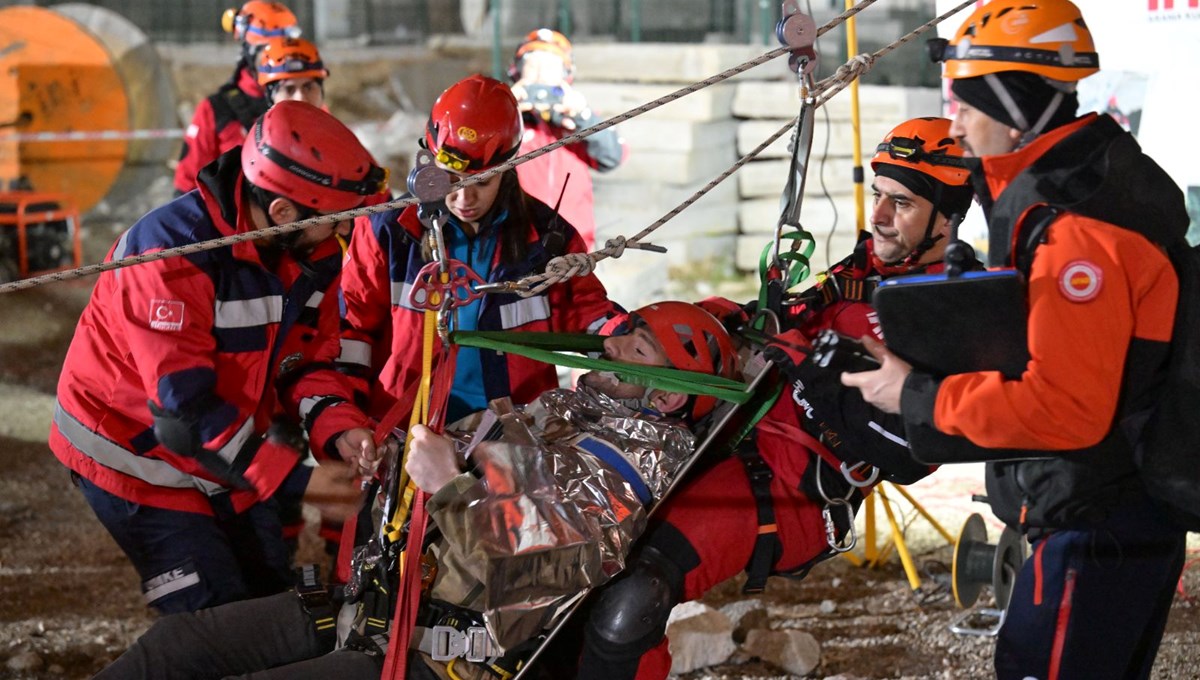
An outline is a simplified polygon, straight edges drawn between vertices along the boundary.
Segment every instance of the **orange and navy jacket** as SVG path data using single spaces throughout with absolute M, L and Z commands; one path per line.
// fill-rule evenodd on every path
M 254 121 L 269 109 L 269 102 L 253 71 L 240 64 L 231 79 L 197 105 L 191 122 L 186 129 L 180 156 L 175 171 L 174 186 L 178 195 L 196 189 L 199 171 L 231 148 L 242 145 Z
M 230 492 L 228 499 L 236 513 L 273 494 L 297 463 L 297 453 L 286 446 L 265 442 L 255 450 L 253 445 L 278 415 L 304 423 L 317 455 L 337 455 L 331 443 L 342 431 L 371 423 L 352 403 L 352 386 L 332 365 L 339 351 L 337 291 L 342 253 L 333 239 L 328 239 L 303 264 L 282 253 L 275 267 L 266 266 L 252 241 L 102 273 L 82 315 L 61 374 L 49 444 L 60 462 L 106 491 L 129 501 L 166 509 L 213 514 L 209 497 Z M 252 230 L 242 190 L 239 149 L 233 149 L 203 171 L 199 189 L 147 214 L 118 239 L 107 259 L 113 260 Z M 189 457 L 178 455 L 156 441 L 148 400 L 167 411 L 193 414 L 201 443 L 242 473 L 253 488 L 232 490 Z
M 426 264 L 420 242 L 425 232 L 414 204 L 399 212 L 395 210 L 357 218 L 341 281 L 344 309 L 341 363 L 344 371 L 363 380 L 357 385 L 369 399 L 369 413 L 382 417 L 404 389 L 420 376 L 424 314 L 411 304 L 409 296 L 420 269 Z M 510 293 L 492 293 L 483 297 L 476 328 L 483 331 L 595 332 L 621 309 L 609 300 L 601 282 L 593 274 L 556 284 L 543 293 L 525 299 Z M 554 366 L 508 353 L 480 350 L 483 390 L 487 400 L 508 396 L 517 404 L 531 403 L 544 391 L 559 386 Z M 546 247 L 554 240 L 545 238 L 554 217 L 550 207 L 529 198 L 532 221 L 526 228 L 528 248 L 525 260 L 517 265 L 501 263 L 498 248 L 487 281 L 511 281 L 542 270 L 547 260 L 564 252 L 585 252 L 582 240 L 570 225 L 557 221 L 565 247 Z M 518 228 L 507 223 L 500 228 Z
M 558 208 L 563 219 L 574 227 L 583 239 L 587 252 L 595 247 L 595 226 L 593 184 L 589 170 L 610 171 L 620 165 L 628 154 L 627 146 L 618 136 L 615 129 L 611 128 L 517 166 L 521 187 L 531 196 L 552 207 L 562 198 Z M 519 153 L 523 155 L 557 141 L 563 137 L 573 133 L 529 113 L 524 115 L 525 126 Z M 579 120 L 580 130 L 597 122 L 590 110 L 586 117 Z
M 916 373 L 907 380 L 902 402 L 905 419 L 965 438 L 982 447 L 1041 451 L 1047 460 L 989 465 L 989 493 L 998 516 L 1013 524 L 1062 528 L 1139 487 L 1128 442 L 1116 426 L 1121 415 L 1146 404 L 1169 351 L 1178 292 L 1178 278 L 1165 252 L 1137 229 L 1067 211 L 1058 215 L 1045 232 L 1045 241 L 1036 249 L 1027 280 L 1029 364 L 1020 379 L 1007 379 L 997 371 L 952 375 L 938 382 Z M 1091 133 L 1107 124 L 1092 114 L 1043 135 L 1013 153 L 982 158 L 974 172 L 978 193 L 988 205 L 1010 205 L 1025 209 L 1022 218 L 1043 201 L 1038 195 L 1010 189 L 1022 173 L 1039 173 L 1041 168 L 1079 168 L 1078 176 L 1089 177 L 1088 159 L 1061 150 L 1073 135 Z M 1124 212 L 1138 213 L 1139 205 L 1172 199 L 1161 195 L 1108 196 Z M 989 214 L 989 229 L 1013 228 L 997 222 L 994 207 Z M 999 475 L 1012 464 L 1023 468 L 1020 474 Z M 1082 450 L 1077 454 L 1053 457 L 1052 453 Z M 1017 485 L 1002 490 L 995 482 Z M 1127 134 L 1117 129 L 1107 137 Z

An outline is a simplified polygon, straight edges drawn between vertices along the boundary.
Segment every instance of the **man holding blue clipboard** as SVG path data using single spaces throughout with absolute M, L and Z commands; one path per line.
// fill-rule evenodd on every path
M 1017 376 L 993 369 L 962 373 L 914 368 L 875 342 L 866 344 L 883 366 L 875 371 L 843 375 L 843 384 L 861 388 L 865 399 L 885 411 L 903 414 L 907 431 L 934 430 L 976 447 L 987 466 L 988 498 L 996 515 L 1028 536 L 1034 551 L 1018 577 L 996 650 L 995 665 L 998 678 L 1149 678 L 1184 558 L 1184 534 L 1152 504 L 1135 463 L 1128 427 L 1132 416 L 1153 406 L 1166 370 L 1180 281 L 1164 249 L 1178 247 L 1188 223 L 1181 193 L 1166 175 L 1108 115 L 1076 117 L 1075 83 L 1098 70 L 1098 57 L 1080 10 L 1067 0 L 996 0 L 977 9 L 951 41 L 931 44 L 933 56 L 944 61 L 958 109 L 952 131 L 968 152 L 977 196 L 987 213 L 992 263 L 1015 267 L 1027 276 L 1027 363 Z

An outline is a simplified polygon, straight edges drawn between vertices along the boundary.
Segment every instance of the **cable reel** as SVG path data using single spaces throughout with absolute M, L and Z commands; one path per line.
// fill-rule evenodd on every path
M 1026 557 L 1025 543 L 1020 534 L 1009 527 L 1005 527 L 996 545 L 987 543 L 987 531 L 981 514 L 973 513 L 967 519 L 956 542 L 952 567 L 952 589 L 956 604 L 963 609 L 973 607 L 986 584 L 991 586 L 995 607 L 969 609 L 950 622 L 950 630 L 956 634 L 978 636 L 995 636 L 1003 625 L 1016 578 Z

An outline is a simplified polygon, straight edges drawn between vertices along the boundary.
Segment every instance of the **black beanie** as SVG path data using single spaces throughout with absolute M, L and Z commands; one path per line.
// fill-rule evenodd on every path
M 1056 94 L 1060 92 L 1039 75 L 1020 71 L 1006 71 L 993 74 L 1007 91 L 1026 120 L 1027 125 L 1031 127 L 1037 123 Z M 1027 132 L 1029 128 L 1022 128 L 1013 118 L 995 91 L 985 80 L 986 76 L 952 79 L 951 91 L 959 99 L 1006 126 Z M 1075 119 L 1078 106 L 1077 94 L 1063 92 L 1063 98 L 1056 110 L 1039 134 L 1059 127 Z
M 947 217 L 956 214 L 963 216 L 970 206 L 974 191 L 970 185 L 950 185 L 914 168 L 908 168 L 892 163 L 878 163 L 874 169 L 876 176 L 883 176 L 897 181 L 914 194 L 930 201 L 936 211 Z

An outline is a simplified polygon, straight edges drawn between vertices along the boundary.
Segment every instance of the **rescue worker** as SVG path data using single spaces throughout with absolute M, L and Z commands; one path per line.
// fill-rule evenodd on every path
M 716 404 L 713 398 L 647 388 L 592 373 L 578 390 L 550 389 L 516 416 L 501 413 L 501 438 L 467 448 L 470 472 L 462 472 L 464 461 L 453 442 L 418 425 L 406 468 L 418 485 L 434 494 L 426 504 L 443 537 L 434 544 L 438 565 L 431 593 L 418 617 L 414 654 L 410 659 L 408 678 L 445 678 L 446 667 L 429 659 L 429 629 L 436 625 L 488 629 L 475 639 L 502 640 L 509 648 L 542 629 L 551 614 L 566 598 L 620 570 L 632 542 L 645 526 L 646 505 L 661 495 L 695 446 L 691 426 L 707 417 Z M 368 596 L 343 605 L 338 634 L 318 622 L 331 621 L 349 587 L 321 600 L 289 593 L 161 619 L 97 679 L 155 677 L 167 668 L 175 679 L 253 675 L 257 678 L 379 678 L 388 641 L 388 608 L 396 590 L 389 587 L 379 615 L 366 606 Z M 729 336 L 717 320 L 696 305 L 664 301 L 633 312 L 619 334 L 604 340 L 605 356 L 617 362 L 678 368 L 711 375 L 737 376 L 737 356 Z M 512 656 L 479 665 L 457 658 L 451 676 L 466 679 L 515 672 Z M 528 573 L 518 590 L 509 580 L 513 573 Z M 625 399 L 647 407 L 635 409 L 621 404 Z M 540 525 L 550 528 L 533 535 L 529 530 Z M 371 627 L 372 618 L 385 627 Z
M 289 37 L 274 37 L 267 40 L 256 56 L 255 69 L 257 81 L 270 105 L 287 100 L 304 101 L 319 108 L 325 108 L 325 97 L 324 82 L 329 73 L 316 46 L 305 39 Z
M 240 42 L 240 56 L 231 79 L 197 105 L 191 122 L 186 129 L 180 157 L 175 169 L 174 184 L 176 196 L 196 189 L 198 172 L 227 150 L 241 145 L 253 123 L 270 105 L 256 76 L 255 69 L 257 53 L 272 37 L 299 37 L 301 30 L 294 14 L 283 3 L 266 0 L 249 0 L 239 9 L 228 9 L 222 17 L 222 28 Z
M 972 200 L 961 147 L 949 136 L 950 120 L 922 117 L 900 124 L 884 138 L 872 160 L 873 182 L 872 234 L 860 242 L 851 256 L 833 268 L 818 285 L 787 302 L 783 333 L 769 343 L 763 354 L 777 363 L 791 382 L 734 456 L 722 461 L 685 484 L 665 501 L 624 574 L 599 594 L 586 625 L 578 678 L 666 678 L 672 664 L 665 633 L 669 611 L 678 603 L 699 598 L 716 585 L 745 570 L 747 592 L 762 591 L 770 574 L 801 574 L 835 553 L 826 531 L 834 532 L 840 545 L 866 492 L 880 479 L 909 484 L 932 471 L 910 457 L 899 418 L 887 418 L 839 384 L 838 376 L 817 366 L 810 358 L 810 343 L 822 330 L 880 338 L 878 323 L 868 301 L 877 281 L 897 274 L 940 271 L 952 215 L 964 213 Z M 727 301 L 723 320 L 736 322 L 742 311 Z
M 258 83 L 262 87 L 269 105 L 288 100 L 299 100 L 327 110 L 325 98 L 325 79 L 330 75 L 317 48 L 313 43 L 301 38 L 275 36 L 268 39 L 258 52 L 255 63 Z M 352 235 L 353 222 L 346 222 L 339 225 L 336 235 L 345 249 Z M 385 190 L 376 195 L 366 198 L 364 205 L 376 205 L 392 200 L 391 190 Z
M 525 126 L 518 154 L 523 155 L 597 123 L 601 120 L 588 106 L 585 98 L 573 85 L 575 69 L 570 41 L 560 32 L 543 28 L 529 33 L 519 45 L 509 69 L 513 92 L 519 103 Z M 628 156 L 628 148 L 613 127 L 518 166 L 517 171 L 522 186 L 529 195 L 553 207 L 557 205 L 563 218 L 579 232 L 588 250 L 592 250 L 595 243 L 595 227 L 593 187 L 590 171 L 607 172 L 617 168 Z
M 409 294 L 422 267 L 432 259 L 432 233 L 418 218 L 419 206 L 358 218 L 341 287 L 345 304 L 342 367 L 360 380 L 362 392 L 369 392 L 372 412 L 381 416 L 420 373 L 424 315 L 411 304 Z M 451 193 L 440 204 L 423 207 L 437 213 L 448 256 L 465 264 L 484 281 L 510 281 L 541 270 L 551 258 L 585 249 L 573 226 L 521 189 L 515 172 L 511 170 Z M 451 86 L 434 102 L 423 142 L 440 167 L 459 177 L 468 177 L 498 165 L 515 156 L 523 128 L 516 101 L 507 85 L 476 74 Z M 522 298 L 513 293 L 491 293 L 457 309 L 450 324 L 456 330 L 595 332 L 618 310 L 595 275 L 572 278 L 536 296 Z M 458 351 L 446 423 L 483 409 L 493 399 L 509 397 L 517 404 L 527 403 L 559 383 L 553 366 L 518 356 L 464 347 Z
M 292 583 L 274 496 L 300 495 L 331 513 L 346 516 L 359 493 L 355 464 L 368 469 L 376 456 L 369 420 L 353 403 L 352 385 L 331 366 L 338 352 L 337 288 L 342 257 L 329 223 L 276 237 L 150 262 L 102 274 L 81 317 L 61 373 L 49 443 L 100 520 L 138 570 L 146 603 L 162 613 L 187 611 L 282 590 Z M 231 150 L 201 171 L 199 189 L 148 213 L 119 238 L 107 257 L 113 260 L 354 208 L 387 177 L 347 128 L 320 110 L 302 102 L 283 102 L 261 117 L 243 146 Z M 326 462 L 315 468 L 296 464 L 309 445 Z
M 1027 275 L 1029 363 L 1017 380 L 992 371 L 936 377 L 916 371 L 883 348 L 872 347 L 883 364 L 879 370 L 842 377 L 882 410 L 903 414 L 907 429 L 929 427 L 987 449 L 1013 449 L 1008 461 L 987 464 L 988 500 L 996 516 L 1029 537 L 1033 556 L 1018 575 L 996 646 L 995 668 L 998 678 L 1149 678 L 1184 560 L 1184 537 L 1151 502 L 1135 467 L 1131 441 L 1138 439 L 1133 416 L 1154 403 L 1167 362 L 1178 295 L 1178 277 L 1164 249 L 1182 241 L 1188 222 L 1182 196 L 1171 180 L 1108 115 L 1077 115 L 1076 83 L 1099 70 L 1098 55 L 1080 9 L 1066 0 L 995 0 L 975 10 L 949 43 L 937 43 L 958 109 L 951 131 L 969 153 L 973 181 L 987 216 L 993 263 L 1019 266 Z
M 274 36 L 267 39 L 258 51 L 255 62 L 257 79 L 270 105 L 289 100 L 302 101 L 325 110 L 325 81 L 329 73 L 316 46 L 304 39 L 280 36 Z M 284 532 L 291 554 L 295 554 L 304 525 L 300 498 L 281 499 L 280 509 Z M 326 541 L 327 553 L 336 554 L 340 533 L 340 522 L 327 517 L 322 519 L 318 534 Z M 352 234 L 353 221 L 343 221 L 336 226 L 335 235 L 345 251 Z M 366 197 L 363 205 L 376 205 L 391 200 L 392 196 L 385 183 L 380 183 L 383 187 L 379 193 Z M 371 164 L 378 165 L 372 157 Z

